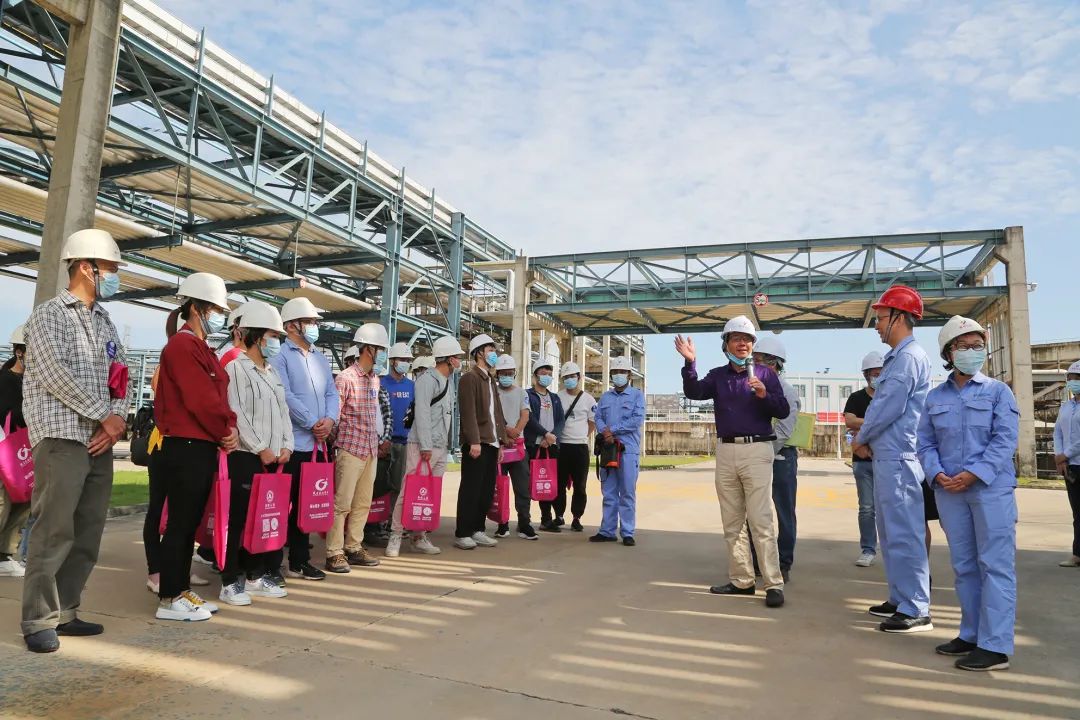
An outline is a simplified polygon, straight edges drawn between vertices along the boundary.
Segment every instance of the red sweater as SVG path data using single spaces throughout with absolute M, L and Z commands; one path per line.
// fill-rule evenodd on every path
M 155 396 L 155 422 L 162 436 L 204 440 L 218 444 L 236 426 L 236 418 L 227 401 L 228 377 L 215 355 L 206 342 L 189 331 L 181 330 L 170 339 L 161 354 L 159 381 Z

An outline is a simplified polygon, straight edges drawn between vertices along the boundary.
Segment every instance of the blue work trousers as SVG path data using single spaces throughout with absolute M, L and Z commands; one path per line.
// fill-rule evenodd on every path
M 951 560 L 955 575 L 955 588 L 961 608 L 961 617 L 959 637 L 985 650 L 1009 655 L 1013 654 L 1017 587 L 1015 567 L 1017 510 L 1014 487 L 980 487 L 978 483 L 962 493 L 951 493 L 939 487 L 934 488 L 942 526 L 948 539 Z
M 796 510 L 798 451 L 793 447 L 783 447 L 778 454 L 784 459 L 774 458 L 773 473 L 772 494 L 778 522 L 777 542 L 779 557 L 779 565 L 782 570 L 788 570 L 793 566 L 797 531 Z
M 858 522 L 861 551 L 875 556 L 877 545 L 877 536 L 874 503 L 874 483 L 873 462 L 855 459 L 852 464 L 856 485 L 858 504 Z
M 922 486 L 923 472 L 918 460 L 913 455 L 900 459 L 873 459 L 875 507 L 878 533 L 882 550 L 882 558 L 888 582 L 890 601 L 896 604 L 900 613 L 913 617 L 929 617 L 929 561 L 926 549 L 926 529 L 925 510 Z
M 639 470 L 639 456 L 635 454 L 624 454 L 621 458 L 620 467 L 615 469 L 601 469 L 602 517 L 599 533 L 609 537 L 620 535 L 625 538 L 634 536 L 636 525 L 636 487 Z

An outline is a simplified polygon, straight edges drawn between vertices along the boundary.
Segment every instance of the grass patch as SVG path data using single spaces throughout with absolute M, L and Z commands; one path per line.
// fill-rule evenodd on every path
M 677 466 L 700 463 L 712 460 L 712 456 L 704 455 L 648 455 L 641 459 L 640 466 L 645 468 L 667 466 Z
M 1026 488 L 1051 489 L 1064 490 L 1066 485 L 1063 478 L 1039 478 L 1022 476 L 1018 478 L 1018 486 Z
M 143 504 L 148 503 L 148 474 L 146 470 L 137 470 L 133 471 L 118 471 L 114 473 L 114 478 L 110 506 L 115 507 Z

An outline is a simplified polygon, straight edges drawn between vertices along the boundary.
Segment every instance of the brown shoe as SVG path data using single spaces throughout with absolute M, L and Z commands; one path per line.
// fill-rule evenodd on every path
M 326 571 L 341 574 L 350 572 L 349 562 L 344 554 L 338 554 L 327 559 L 325 566 Z
M 346 551 L 345 558 L 348 564 L 369 567 L 379 566 L 380 562 L 377 558 L 368 553 L 367 550 L 362 547 L 358 550 L 350 552 Z

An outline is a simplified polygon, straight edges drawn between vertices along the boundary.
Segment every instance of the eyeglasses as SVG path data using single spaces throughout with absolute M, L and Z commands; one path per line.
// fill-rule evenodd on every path
M 986 349 L 985 344 L 980 343 L 972 345 L 962 344 L 957 343 L 954 347 L 954 350 L 958 351 L 962 350 L 985 351 Z

